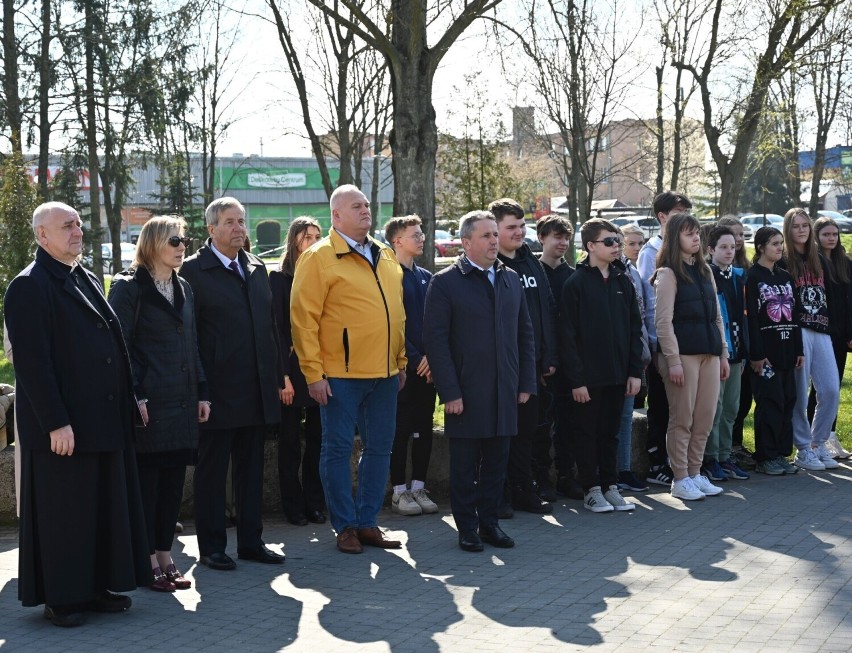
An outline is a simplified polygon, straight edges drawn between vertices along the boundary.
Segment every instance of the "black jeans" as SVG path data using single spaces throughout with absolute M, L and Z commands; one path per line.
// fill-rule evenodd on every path
M 646 444 L 649 455 L 651 466 L 665 464 L 667 455 L 666 440 L 669 418 L 669 403 L 663 380 L 653 362 L 647 367 L 646 372 L 648 389 L 647 394 L 647 437 Z
M 396 429 L 390 464 L 390 479 L 393 486 L 406 485 L 406 471 L 408 459 L 409 439 L 411 439 L 412 480 L 419 480 L 425 483 L 432 451 L 433 419 L 436 397 L 435 384 L 428 383 L 424 377 L 410 371 L 403 389 L 399 392 L 397 404 Z
M 516 436 L 511 439 L 508 464 L 508 484 L 512 487 L 518 487 L 526 490 L 532 488 L 533 476 L 532 465 L 533 447 L 538 421 L 538 395 L 531 395 L 528 401 L 523 404 L 518 404 L 518 431 Z
M 319 406 L 305 407 L 282 405 L 282 421 L 278 437 L 278 469 L 282 508 L 286 516 L 297 518 L 309 511 L 322 511 L 324 507 L 324 494 L 319 472 L 319 462 L 322 440 L 322 430 Z M 304 452 L 302 448 L 300 433 L 303 413 L 304 415 Z M 301 466 L 301 481 L 299 474 Z
M 604 492 L 612 485 L 617 485 L 616 453 L 617 449 L 617 436 L 624 404 L 624 384 L 588 388 L 591 400 L 585 403 L 574 402 L 572 409 L 576 427 L 574 442 L 574 451 L 578 468 L 578 481 L 585 493 L 595 486 L 600 486 Z

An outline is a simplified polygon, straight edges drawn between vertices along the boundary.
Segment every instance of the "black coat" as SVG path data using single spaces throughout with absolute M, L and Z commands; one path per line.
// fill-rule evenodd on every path
M 50 451 L 50 432 L 70 424 L 73 430 L 75 450 L 83 452 L 116 451 L 125 449 L 132 437 L 132 426 L 136 403 L 133 396 L 129 357 L 117 318 L 103 296 L 100 284 L 93 274 L 81 269 L 93 294 L 99 298 L 99 311 L 88 301 L 70 274 L 71 268 L 52 257 L 39 246 L 34 261 L 12 281 L 5 295 L 5 313 L 6 325 L 13 350 L 16 379 L 16 424 L 22 449 Z
M 277 329 L 273 315 L 271 292 L 266 267 L 259 258 L 241 250 L 238 256 L 246 280 L 225 267 L 212 250 L 209 242 L 185 261 L 179 274 L 190 283 L 194 296 L 199 350 L 212 404 L 210 419 L 201 429 L 225 429 L 276 424 L 280 421 L 280 401 L 278 391 L 283 385 L 283 374 L 279 357 Z
M 517 399 L 520 392 L 536 394 L 536 382 L 534 336 L 523 287 L 517 274 L 497 261 L 495 284 L 493 288 L 484 273 L 471 265 L 463 255 L 452 265 L 433 276 L 427 292 L 424 320 L 423 341 L 435 386 L 443 403 L 462 398 L 464 405 L 462 415 L 445 415 L 445 434 L 449 437 L 466 437 L 481 438 L 516 435 L 518 430 Z
M 109 302 L 120 321 L 130 355 L 135 393 L 138 399 L 147 399 L 148 425 L 137 433 L 137 451 L 144 453 L 196 448 L 198 439 L 198 400 L 207 398 L 205 378 L 198 352 L 193 296 L 190 284 L 173 272 L 174 306 L 170 304 L 156 288 L 148 269 L 141 267 L 115 276 L 110 287 Z
M 284 375 L 289 376 L 294 389 L 294 398 L 293 405 L 300 407 L 316 406 L 318 404 L 309 396 L 306 379 L 300 368 L 298 358 L 293 345 L 292 332 L 290 318 L 290 301 L 293 282 L 293 276 L 280 271 L 272 271 L 269 276 L 275 320 L 278 328 L 282 370 Z

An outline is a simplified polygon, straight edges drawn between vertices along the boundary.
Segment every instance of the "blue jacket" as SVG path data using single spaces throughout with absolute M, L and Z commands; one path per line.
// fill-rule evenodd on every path
M 405 347 L 408 363 L 409 373 L 416 370 L 422 359 L 424 350 L 423 341 L 423 320 L 427 289 L 432 276 L 430 272 L 416 265 L 412 271 L 402 265 L 403 273 L 403 300 L 405 312 Z

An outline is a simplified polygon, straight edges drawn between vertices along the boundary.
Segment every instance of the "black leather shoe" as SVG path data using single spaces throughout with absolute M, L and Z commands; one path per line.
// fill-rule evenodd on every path
M 232 570 L 236 568 L 236 563 L 228 556 L 226 554 L 217 552 L 206 556 L 201 556 L 199 562 L 214 570 Z
M 470 552 L 480 552 L 484 550 L 484 545 L 478 534 L 474 531 L 461 531 L 459 534 L 459 546 L 462 550 Z
M 479 532 L 479 537 L 482 541 L 499 548 L 512 548 L 515 544 L 514 540 L 510 537 L 498 526 L 494 525 L 495 526 L 484 527 L 480 527 Z
M 319 510 L 307 510 L 306 515 L 307 521 L 316 524 L 323 524 L 327 522 L 327 518 L 323 512 Z
M 293 515 L 287 514 L 285 516 L 288 522 L 293 525 L 302 526 L 307 525 L 308 519 L 304 515 L 298 514 Z
M 265 545 L 261 545 L 260 548 L 254 551 L 238 551 L 238 558 L 242 560 L 250 560 L 261 563 L 268 564 L 281 564 L 285 562 L 285 556 L 274 552 Z
M 74 608 L 67 608 L 59 606 L 53 606 L 45 605 L 44 610 L 44 617 L 50 621 L 55 625 L 61 627 L 74 627 L 81 626 L 84 622 L 84 617 L 83 613 L 78 611 Z
M 537 484 L 537 493 L 540 499 L 547 502 L 552 503 L 558 500 L 558 496 L 552 484 L 549 480 L 545 480 Z

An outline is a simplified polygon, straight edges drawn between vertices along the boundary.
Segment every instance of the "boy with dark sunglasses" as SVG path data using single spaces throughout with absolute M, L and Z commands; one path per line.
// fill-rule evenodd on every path
M 560 303 L 560 327 L 562 361 L 571 389 L 575 433 L 574 444 L 580 482 L 585 493 L 584 507 L 593 512 L 629 511 L 636 507 L 620 495 L 617 485 L 616 455 L 617 435 L 625 396 L 633 396 L 640 390 L 642 365 L 641 318 L 634 287 L 619 256 L 621 240 L 616 226 L 603 219 L 591 219 L 582 226 L 583 249 L 589 254 L 563 286 Z

